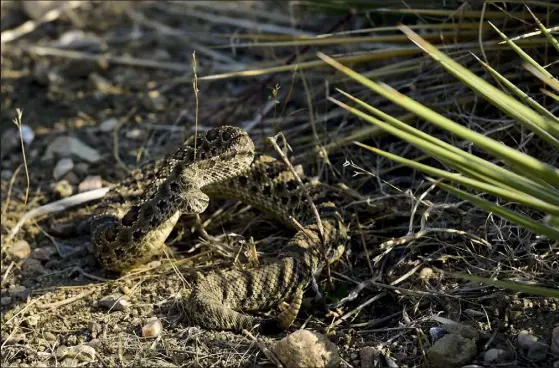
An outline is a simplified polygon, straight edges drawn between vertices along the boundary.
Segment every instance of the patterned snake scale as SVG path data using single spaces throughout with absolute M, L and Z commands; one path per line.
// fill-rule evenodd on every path
M 212 273 L 198 280 L 186 302 L 190 322 L 207 328 L 239 331 L 259 326 L 259 331 L 265 334 L 276 333 L 289 327 L 295 319 L 301 305 L 303 292 L 321 265 L 323 251 L 347 242 L 347 232 L 336 206 L 326 196 L 326 192 L 319 182 L 313 182 L 301 175 L 302 187 L 284 163 L 269 156 L 255 155 L 253 142 L 245 131 L 237 127 L 223 126 L 198 134 L 195 153 L 194 138 L 189 139 L 175 152 L 158 161 L 144 165 L 108 192 L 92 217 L 91 226 L 95 256 L 104 268 L 116 271 L 124 271 L 147 262 L 155 255 L 162 253 L 167 238 L 182 214 L 195 214 L 203 212 L 207 208 L 210 198 L 224 198 L 242 201 L 269 214 L 296 231 L 279 259 L 270 260 L 256 268 L 245 270 L 232 269 Z M 290 305 L 274 318 L 260 318 L 243 313 L 277 306 L 287 300 Z M 323 237 L 321 242 L 316 218 L 307 198 L 311 199 L 318 211 L 323 229 Z M 303 227 L 297 229 L 293 219 Z

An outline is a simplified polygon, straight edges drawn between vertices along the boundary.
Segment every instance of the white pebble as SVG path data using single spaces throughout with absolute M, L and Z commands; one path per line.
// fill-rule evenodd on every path
M 103 132 L 110 132 L 112 131 L 117 127 L 119 123 L 118 119 L 114 118 L 110 118 L 110 119 L 104 121 L 100 124 L 99 129 Z
M 142 336 L 145 337 L 152 338 L 157 337 L 161 334 L 162 330 L 162 325 L 160 320 L 156 318 L 154 318 L 151 320 L 146 324 L 142 327 Z
M 55 180 L 57 180 L 61 178 L 71 170 L 73 169 L 74 165 L 73 161 L 69 158 L 63 158 L 58 161 L 58 162 L 55 167 L 53 173 Z
M 78 189 L 79 193 L 81 193 L 96 189 L 102 188 L 103 185 L 102 182 L 101 176 L 97 175 L 95 176 L 88 176 L 79 184 Z

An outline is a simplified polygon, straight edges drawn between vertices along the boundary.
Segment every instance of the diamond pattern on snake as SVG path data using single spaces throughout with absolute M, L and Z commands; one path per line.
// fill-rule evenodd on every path
M 190 322 L 206 328 L 240 331 L 257 326 L 260 332 L 266 334 L 279 332 L 292 324 L 300 308 L 304 291 L 321 265 L 324 250 L 347 242 L 347 231 L 336 205 L 328 199 L 323 186 L 302 176 L 302 186 L 284 163 L 269 156 L 255 154 L 254 144 L 246 132 L 238 127 L 225 126 L 210 130 L 186 141 L 177 151 L 156 162 L 150 163 L 135 171 L 106 194 L 90 221 L 95 255 L 101 265 L 109 270 L 123 271 L 144 263 L 163 251 L 166 239 L 182 214 L 197 214 L 206 210 L 210 198 L 224 198 L 238 200 L 268 213 L 296 232 L 287 245 L 288 250 L 278 259 L 270 260 L 256 268 L 245 270 L 230 269 L 205 275 L 197 283 L 186 301 Z M 285 301 L 290 305 L 275 317 L 261 318 L 245 313 L 274 307 Z M 323 231 L 321 239 L 318 225 L 309 198 L 317 208 Z M 303 228 L 294 226 L 294 218 Z

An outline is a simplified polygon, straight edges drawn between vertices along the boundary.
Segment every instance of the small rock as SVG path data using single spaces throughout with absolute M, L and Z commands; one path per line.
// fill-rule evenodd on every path
M 527 331 L 524 330 L 519 333 L 517 338 L 517 342 L 523 351 L 527 359 L 536 362 L 542 361 L 546 358 L 549 347 L 548 345 L 542 342 L 538 341 L 538 338 Z
M 60 346 L 56 351 L 56 355 L 58 359 L 67 358 L 71 358 L 79 360 L 77 361 L 92 362 L 95 358 L 96 352 L 94 348 L 88 345 L 82 345 L 74 346 L 70 347 Z
M 31 252 L 31 248 L 28 242 L 24 240 L 18 240 L 9 247 L 8 250 L 9 254 L 20 259 L 24 259 L 24 258 L 28 257 Z
M 57 337 L 53 333 L 46 331 L 43 334 L 44 339 L 47 341 L 52 342 L 57 341 Z
M 103 132 L 111 132 L 117 127 L 119 123 L 118 119 L 114 118 L 110 118 L 110 119 L 104 121 L 100 124 L 99 129 Z
M 76 173 L 77 174 L 83 176 L 87 175 L 87 174 L 89 170 L 89 164 L 88 164 L 84 162 L 80 162 L 76 164 L 75 163 L 74 170 Z
M 8 154 L 20 147 L 21 147 L 21 139 L 23 139 L 24 143 L 28 145 L 32 142 L 34 138 L 34 134 L 32 130 L 29 126 L 22 124 L 21 127 L 21 136 L 18 128 L 14 127 L 5 131 L 0 138 L 0 157 L 3 157 Z
M 61 178 L 71 170 L 73 169 L 74 165 L 72 159 L 68 158 L 61 158 L 57 163 L 54 169 L 53 174 L 55 180 L 57 180 Z
M 65 198 L 71 196 L 73 193 L 73 188 L 71 184 L 66 179 L 59 181 L 54 185 L 53 190 L 55 194 L 61 198 Z
M 156 318 L 152 319 L 146 324 L 142 327 L 142 336 L 145 337 L 154 338 L 152 337 L 157 337 L 161 334 L 162 330 L 162 325 L 160 320 Z
M 10 305 L 12 300 L 13 299 L 9 296 L 5 296 L 7 297 L 1 297 L 0 300 L 0 305 L 5 306 Z
M 54 248 L 50 247 L 45 248 L 39 247 L 40 248 L 35 248 L 32 252 L 30 256 L 32 258 L 41 261 L 46 261 L 50 260 L 50 258 L 56 251 Z
M 552 334 L 551 350 L 554 354 L 559 355 L 559 326 L 557 326 L 553 329 Z
M 128 296 L 125 296 L 119 293 L 115 293 L 106 296 L 99 300 L 98 304 L 100 306 L 113 311 L 122 311 L 128 308 L 131 304 Z
M 458 323 L 447 323 L 442 326 L 447 332 L 462 336 L 463 337 L 474 340 L 474 341 L 478 340 L 479 336 L 479 331 L 473 327 L 465 325 Z
M 473 360 L 477 353 L 476 343 L 470 339 L 454 334 L 447 334 L 437 341 L 435 343 L 428 351 L 428 356 L 431 363 L 436 367 L 446 368 L 455 367 L 460 367 L 467 364 Z
M 93 338 L 95 339 L 98 335 L 102 333 L 102 326 L 98 323 L 94 321 L 90 321 L 88 324 L 88 329 L 92 335 Z
M 422 280 L 426 281 L 428 280 L 436 277 L 436 274 L 433 269 L 432 269 L 428 267 L 425 267 L 421 269 L 419 276 Z
M 553 363 L 553 368 L 559 368 L 559 360 L 558 360 Z
M 0 178 L 4 180 L 11 180 L 12 176 L 13 176 L 13 172 L 10 170 L 2 170 L 0 173 Z
M 17 286 L 13 286 L 8 289 L 8 292 L 11 297 L 16 298 L 21 300 L 25 300 L 29 297 L 30 293 L 30 290 L 21 285 L 15 285 Z
M 73 172 L 75 171 L 69 171 L 63 178 L 63 180 L 65 180 L 70 184 L 73 186 L 77 186 L 80 182 L 80 178 Z
M 144 133 L 145 132 L 140 129 L 135 128 L 133 129 L 127 130 L 125 135 L 126 135 L 127 138 L 132 139 L 138 139 L 143 137 Z
M 287 367 L 339 367 L 341 360 L 337 347 L 329 340 L 324 336 L 318 333 L 307 330 L 299 330 L 278 341 L 272 349 L 280 361 Z
M 84 179 L 79 185 L 78 189 L 79 193 L 81 193 L 96 189 L 102 188 L 103 186 L 101 176 L 97 175 L 95 176 L 89 176 Z
M 88 146 L 75 137 L 65 136 L 60 136 L 53 140 L 49 145 L 44 155 L 43 159 L 47 160 L 52 158 L 55 153 L 59 154 L 64 157 L 69 157 L 70 155 L 74 155 L 90 163 L 99 161 L 101 157 L 99 153 L 94 149 Z
M 502 349 L 490 349 L 484 353 L 484 364 L 489 365 L 494 365 L 501 364 L 513 361 L 515 357 L 514 354 Z
M 368 346 L 362 348 L 359 353 L 360 360 L 362 368 L 373 368 L 375 367 L 375 363 L 378 359 L 379 355 L 379 352 L 373 347 Z
M 22 267 L 23 271 L 28 275 L 41 275 L 45 273 L 46 272 L 44 268 L 44 267 L 39 260 L 32 258 L 28 258 L 25 262 Z
M 429 329 L 429 333 L 431 338 L 433 342 L 435 342 L 441 338 L 447 333 L 445 329 L 440 327 L 432 327 Z
M 37 315 L 29 315 L 24 321 L 27 326 L 31 328 L 32 328 L 36 327 L 39 323 L 40 321 L 40 317 Z

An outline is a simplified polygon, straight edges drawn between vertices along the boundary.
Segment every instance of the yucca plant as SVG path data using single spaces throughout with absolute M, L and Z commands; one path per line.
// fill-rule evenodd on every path
M 457 123 L 391 88 L 367 78 L 326 55 L 317 53 L 321 59 L 344 74 L 421 118 L 478 147 L 502 165 L 468 152 L 423 132 L 383 112 L 364 101 L 338 89 L 349 101 L 345 103 L 330 97 L 331 101 L 360 118 L 413 145 L 448 168 L 444 170 L 427 165 L 357 142 L 354 143 L 365 149 L 438 178 L 436 185 L 488 212 L 492 213 L 550 240 L 556 252 L 559 241 L 559 169 L 549 164 Z M 401 31 L 421 49 L 450 73 L 505 114 L 520 124 L 552 149 L 559 153 L 559 119 L 551 112 L 523 92 L 489 65 L 481 63 L 489 72 L 508 92 L 503 91 L 479 77 L 428 42 L 406 26 L 400 26 Z M 559 91 L 559 81 L 513 42 L 495 28 L 504 40 L 524 61 L 524 67 L 554 91 L 542 90 L 546 95 L 555 100 Z M 468 275 L 454 274 L 460 277 L 541 295 L 559 297 L 558 291 L 527 286 L 522 284 L 492 280 Z M 493 196 L 505 202 L 515 203 L 531 210 L 536 215 L 528 216 L 483 197 Z M 555 49 L 559 50 L 558 43 L 549 30 L 538 21 L 542 33 Z

